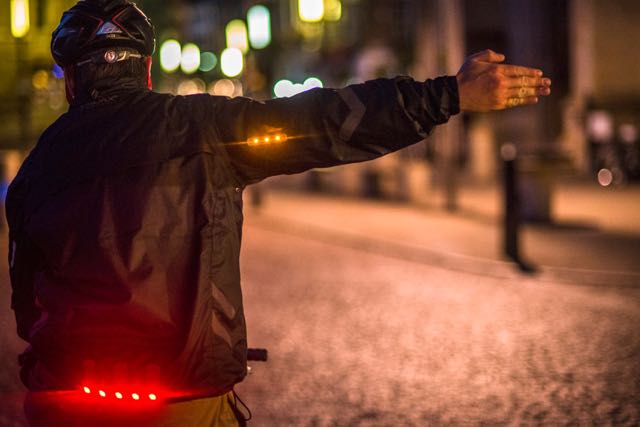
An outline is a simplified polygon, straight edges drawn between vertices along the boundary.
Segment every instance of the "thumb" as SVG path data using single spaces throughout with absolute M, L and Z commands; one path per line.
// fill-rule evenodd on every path
M 497 53 L 489 49 L 471 55 L 469 59 L 476 61 L 499 63 L 505 60 L 505 55 Z

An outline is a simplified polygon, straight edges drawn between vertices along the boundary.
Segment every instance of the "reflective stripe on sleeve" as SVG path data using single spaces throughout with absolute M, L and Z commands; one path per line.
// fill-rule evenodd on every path
M 342 89 L 338 92 L 343 100 L 351 110 L 342 125 L 339 132 L 339 136 L 342 140 L 347 141 L 350 139 L 364 116 L 366 109 L 365 105 L 360 100 L 351 88 L 349 87 Z

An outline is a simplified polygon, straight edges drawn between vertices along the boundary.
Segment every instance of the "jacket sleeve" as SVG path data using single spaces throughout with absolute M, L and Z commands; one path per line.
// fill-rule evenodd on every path
M 29 335 L 33 326 L 41 316 L 41 311 L 37 304 L 35 295 L 34 284 L 35 275 L 41 267 L 42 254 L 24 232 L 23 198 L 24 186 L 19 176 L 11 185 L 8 192 L 6 206 L 7 219 L 9 226 L 9 269 L 12 291 L 11 306 L 15 314 L 18 334 L 24 341 L 29 341 Z
M 215 98 L 215 124 L 237 176 L 246 185 L 274 175 L 298 173 L 310 169 L 371 160 L 423 140 L 436 125 L 446 123 L 450 116 L 459 113 L 459 101 L 455 77 L 441 77 L 420 83 L 408 77 L 397 77 L 393 79 L 379 79 L 339 89 L 314 89 L 289 98 L 274 99 L 264 102 L 243 98 Z M 283 132 L 287 137 L 286 142 L 254 145 L 247 144 L 248 139 Z

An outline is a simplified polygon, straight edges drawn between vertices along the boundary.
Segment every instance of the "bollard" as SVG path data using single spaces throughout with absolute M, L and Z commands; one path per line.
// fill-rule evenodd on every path
M 504 234 L 503 249 L 505 254 L 510 258 L 514 260 L 519 259 L 518 235 L 519 220 L 518 215 L 518 210 L 516 174 L 516 161 L 517 151 L 515 145 L 510 143 L 505 143 L 501 148 L 500 152 L 503 163 L 504 208 Z
M 519 269 L 524 272 L 531 273 L 536 271 L 535 267 L 523 261 L 519 249 L 520 207 L 517 176 L 517 151 L 516 146 L 512 143 L 506 143 L 501 147 L 500 152 L 503 163 L 504 209 L 503 222 L 503 249 L 506 256 L 516 263 Z

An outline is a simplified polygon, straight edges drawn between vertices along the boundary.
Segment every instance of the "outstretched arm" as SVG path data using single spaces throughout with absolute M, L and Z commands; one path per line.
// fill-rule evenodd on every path
M 436 125 L 446 123 L 450 116 L 461 111 L 486 111 L 537 102 L 537 96 L 549 94 L 549 86 L 539 70 L 516 66 L 498 64 L 505 58 L 488 50 L 469 57 L 456 77 L 441 77 L 423 82 L 417 82 L 410 78 L 379 79 L 341 89 L 315 89 L 292 97 L 260 102 L 244 98 L 214 98 L 216 127 L 233 167 L 242 182 L 252 183 L 273 175 L 298 173 L 312 168 L 325 167 L 374 159 L 424 139 Z M 287 135 L 277 142 L 275 135 Z M 270 137 L 267 143 L 264 136 Z
M 225 147 L 232 165 L 243 182 L 252 183 L 272 175 L 297 173 L 310 169 L 370 160 L 420 141 L 426 137 L 436 125 L 447 122 L 450 116 L 459 112 L 455 77 L 444 77 L 424 82 L 417 82 L 407 77 L 398 77 L 393 79 L 378 79 L 340 89 L 314 89 L 289 98 L 283 98 L 260 102 L 245 98 L 217 99 L 215 117 L 219 135 Z M 253 143 L 253 139 L 272 135 L 269 143 Z M 275 141 L 275 135 L 286 135 L 286 140 Z

